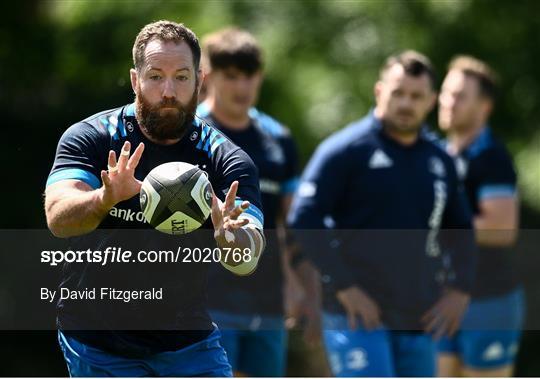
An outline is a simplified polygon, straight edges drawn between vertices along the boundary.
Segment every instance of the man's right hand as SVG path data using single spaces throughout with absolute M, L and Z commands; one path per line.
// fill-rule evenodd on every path
M 101 171 L 101 178 L 103 185 L 96 190 L 87 183 L 78 179 L 64 180 L 48 185 L 45 191 L 45 212 L 49 229 L 56 237 L 65 238 L 81 235 L 95 230 L 106 216 L 111 208 L 121 201 L 126 200 L 138 194 L 142 184 L 134 175 L 135 170 L 138 165 L 144 149 L 144 144 L 140 143 L 130 159 L 130 143 L 126 142 L 123 146 L 118 163 L 114 151 L 109 151 L 108 164 L 109 171 Z
M 102 203 L 105 208 L 111 208 L 119 202 L 129 199 L 139 193 L 142 183 L 141 181 L 135 178 L 134 173 L 142 155 L 144 148 L 144 144 L 140 143 L 130 158 L 130 154 L 131 144 L 127 140 L 123 145 L 118 162 L 116 158 L 116 154 L 113 150 L 109 151 L 108 162 L 108 171 L 102 170 L 101 177 L 103 184 L 101 188 L 101 199 Z
M 368 330 L 374 329 L 380 325 L 380 310 L 378 306 L 371 298 L 371 297 L 357 286 L 353 286 L 337 292 L 337 297 L 345 309 L 351 330 L 357 329 L 357 316 L 361 317 L 364 328 Z

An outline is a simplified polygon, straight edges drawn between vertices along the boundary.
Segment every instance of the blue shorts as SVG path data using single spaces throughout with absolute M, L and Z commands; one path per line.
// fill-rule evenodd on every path
M 226 353 L 219 343 L 220 333 L 216 328 L 206 339 L 176 351 L 165 352 L 156 354 L 143 359 L 133 359 L 115 355 L 81 343 L 76 339 L 66 336 L 60 330 L 58 335 L 59 343 L 68 367 L 70 377 L 138 377 L 147 376 L 156 377 L 160 376 L 191 377 L 196 376 L 219 377 L 232 377 L 231 367 L 227 360 Z
M 452 338 L 443 338 L 439 343 L 439 352 L 458 355 L 465 366 L 477 369 L 494 369 L 512 364 L 515 359 L 518 349 L 524 317 L 524 294 L 521 288 L 502 296 L 472 301 L 464 317 L 460 331 Z
M 286 350 L 287 336 L 284 326 L 283 317 L 274 316 L 239 315 L 216 311 L 210 311 L 212 318 L 219 326 L 222 334 L 221 343 L 227 353 L 228 358 L 234 371 L 254 377 L 281 377 L 285 375 L 286 363 Z
M 330 367 L 334 376 L 341 377 L 393 377 L 397 376 L 422 377 L 435 376 L 436 345 L 431 336 L 420 332 L 391 331 L 384 327 L 371 331 L 364 330 L 360 327 L 352 332 L 349 328 L 346 317 L 342 315 L 326 314 L 323 317 L 323 337 Z

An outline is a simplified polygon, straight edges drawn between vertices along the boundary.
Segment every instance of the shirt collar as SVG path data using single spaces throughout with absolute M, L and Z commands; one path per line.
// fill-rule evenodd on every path
M 464 150 L 465 153 L 470 156 L 473 156 L 478 154 L 488 146 L 492 138 L 492 134 L 490 129 L 488 125 L 483 125 L 482 129 L 474 139 Z
M 371 108 L 367 116 L 373 126 L 373 128 L 379 132 L 386 137 L 388 136 L 382 132 L 382 126 L 383 128 L 382 120 L 376 116 L 374 112 L 374 108 Z M 422 123 L 418 139 L 412 146 L 416 145 L 418 141 L 426 139 L 430 140 L 434 138 L 428 124 L 426 123 Z M 394 140 L 388 137 L 389 139 Z

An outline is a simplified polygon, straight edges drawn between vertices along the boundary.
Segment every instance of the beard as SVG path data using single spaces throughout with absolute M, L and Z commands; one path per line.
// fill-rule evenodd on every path
M 135 100 L 136 106 L 136 117 L 139 124 L 150 137 L 158 141 L 177 139 L 181 139 L 184 135 L 194 120 L 196 109 L 198 104 L 197 87 L 197 83 L 194 92 L 188 103 L 184 105 L 174 99 L 163 99 L 157 104 L 151 104 L 144 96 L 139 86 L 137 87 Z

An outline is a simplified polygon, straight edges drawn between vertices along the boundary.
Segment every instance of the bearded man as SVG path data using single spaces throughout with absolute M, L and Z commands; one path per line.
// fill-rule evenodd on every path
M 121 229 L 135 230 L 129 236 L 130 243 L 137 241 L 148 245 L 140 236 L 149 226 L 141 215 L 138 195 L 142 181 L 154 167 L 167 162 L 181 161 L 196 165 L 206 172 L 214 190 L 212 217 L 203 227 L 211 230 L 211 247 L 227 247 L 232 238 L 239 247 L 252 247 L 252 259 L 258 259 L 264 246 L 263 226 L 257 170 L 248 155 L 217 130 L 194 117 L 201 83 L 200 57 L 201 51 L 196 35 L 182 24 L 166 21 L 159 21 L 145 26 L 138 35 L 133 46 L 134 67 L 130 72 L 132 87 L 136 95 L 135 103 L 96 114 L 68 128 L 59 142 L 54 163 L 45 189 L 45 210 L 49 229 L 56 237 L 67 238 L 76 237 L 76 244 L 89 238 L 97 239 L 98 247 L 109 245 Z M 64 299 L 58 302 L 58 317 L 59 341 L 71 376 L 231 376 L 232 372 L 225 353 L 219 342 L 220 333 L 206 311 L 206 264 L 175 264 L 157 269 L 140 264 L 126 277 L 121 277 L 112 269 L 89 263 L 69 263 L 64 266 L 60 287 L 79 290 L 120 282 L 140 287 L 153 285 L 159 281 L 167 284 L 163 294 L 163 302 L 138 301 L 124 306 L 102 302 Z M 224 261 L 223 266 L 234 273 L 239 268 Z M 179 236 L 175 236 L 174 243 L 183 243 Z

